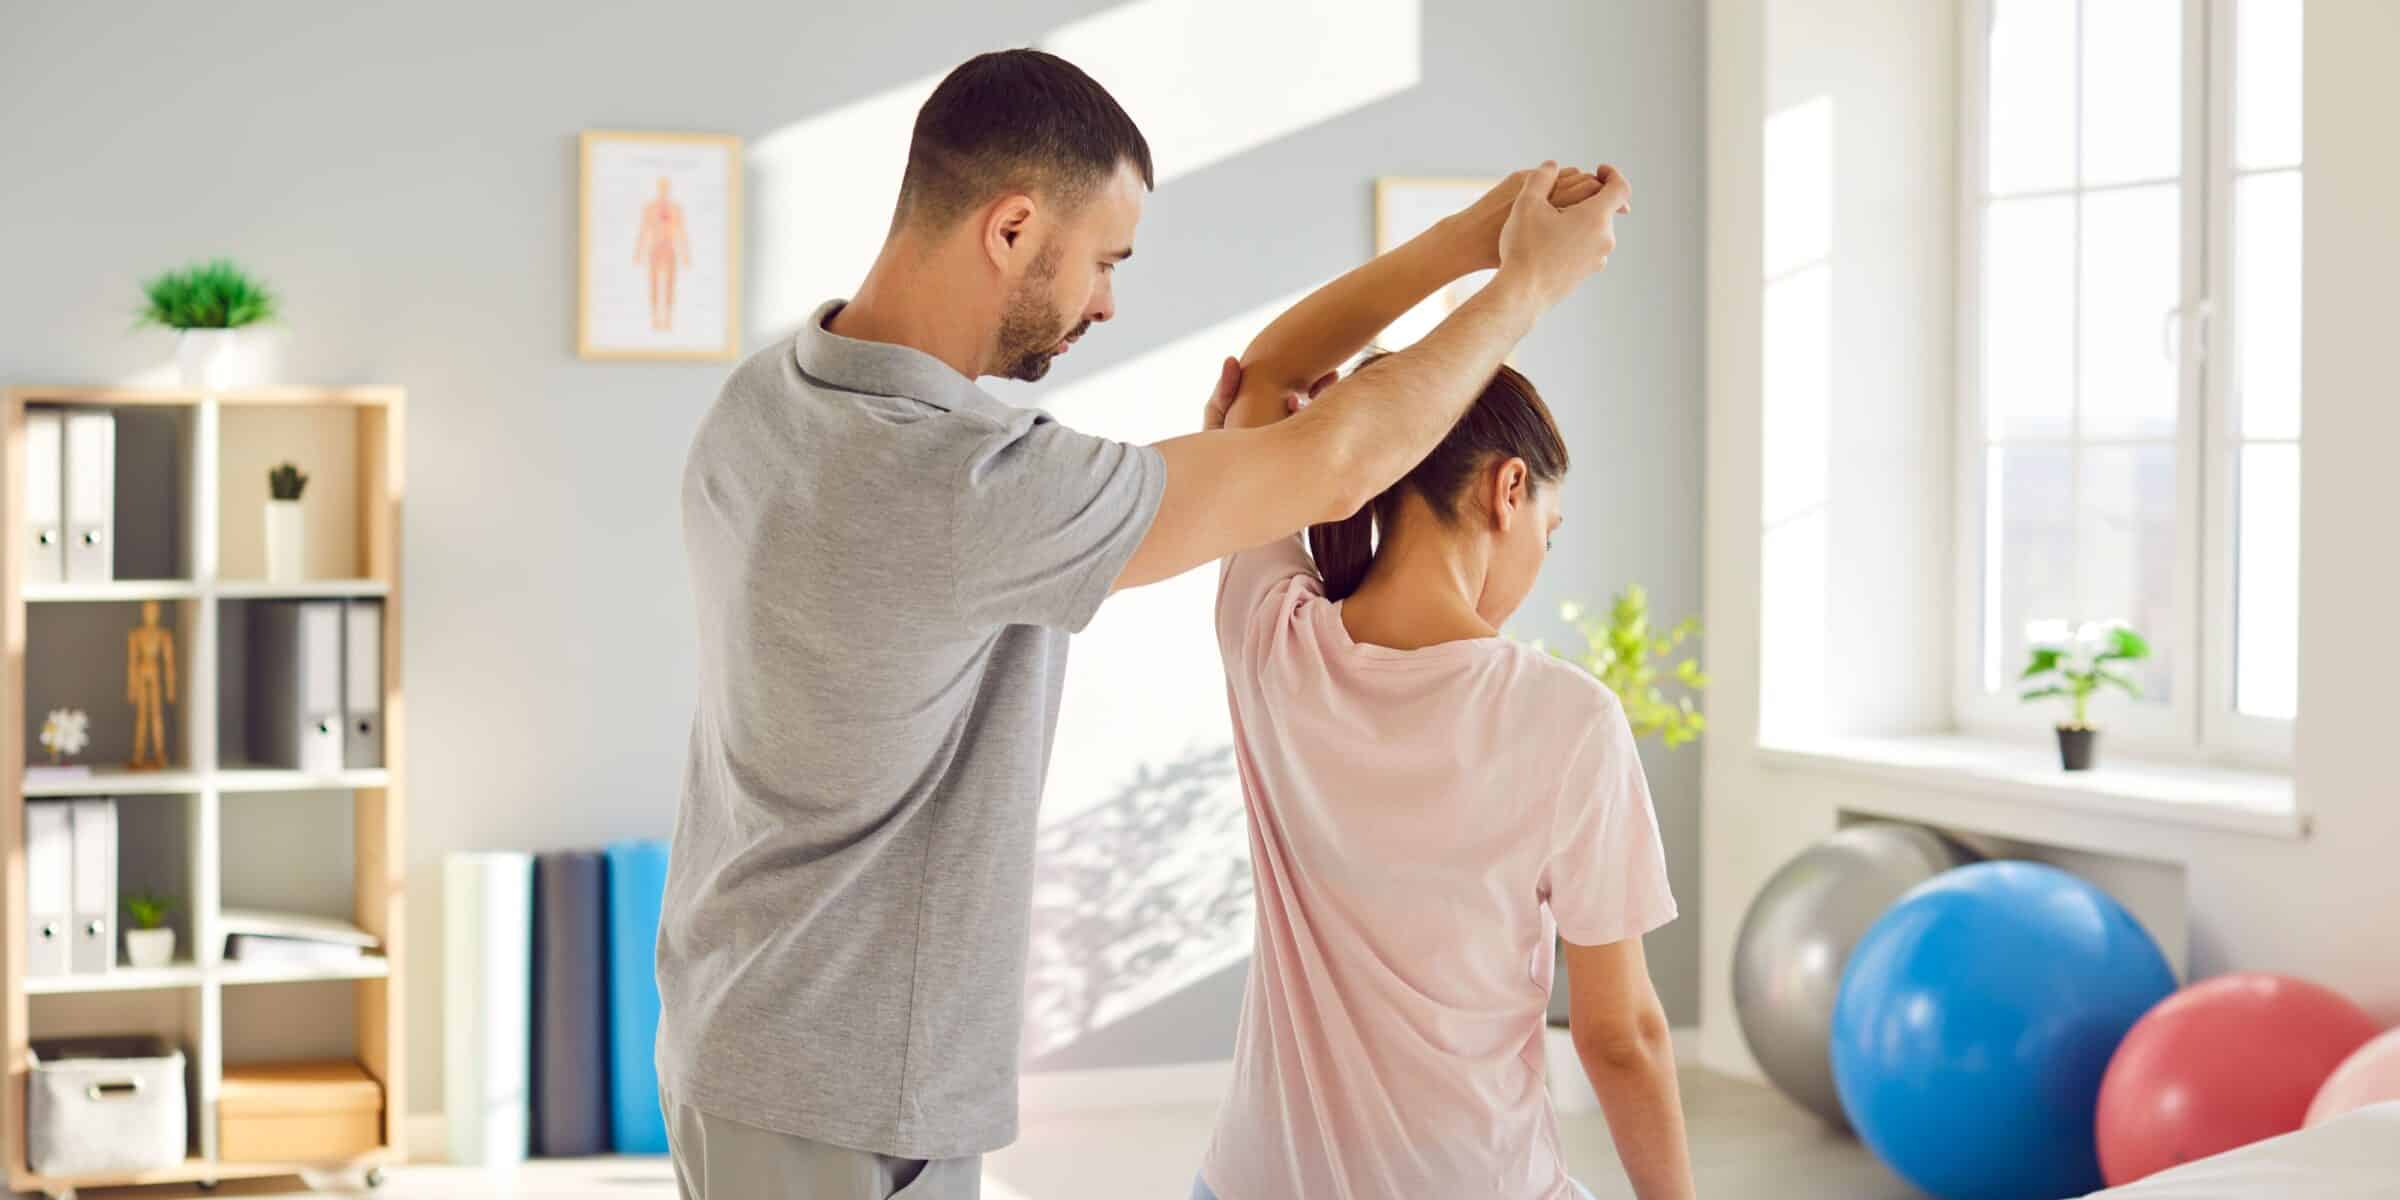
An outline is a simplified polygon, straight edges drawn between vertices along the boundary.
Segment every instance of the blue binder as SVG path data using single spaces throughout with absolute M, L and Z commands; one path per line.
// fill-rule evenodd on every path
M 668 843 L 662 839 L 614 843 L 605 850 L 608 867 L 610 1100 L 612 1141 L 616 1153 L 665 1154 L 669 1149 L 664 1115 L 659 1102 L 654 1050 L 661 1009 L 655 974 L 655 951 L 668 863 Z

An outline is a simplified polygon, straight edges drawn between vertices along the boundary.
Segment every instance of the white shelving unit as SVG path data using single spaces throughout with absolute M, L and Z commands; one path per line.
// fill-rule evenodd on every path
M 84 1187 L 216 1181 L 379 1164 L 399 1158 L 405 1111 L 403 988 L 403 724 L 399 568 L 404 394 L 397 388 L 283 388 L 211 394 L 67 387 L 10 389 L 1 403 L 0 516 L 0 623 L 6 666 L 0 669 L 0 901 L 0 1045 L 9 1077 L 0 1091 L 0 1138 L 7 1140 L 8 1183 L 15 1190 L 62 1195 Z M 27 798 L 116 796 L 121 808 L 183 803 L 191 942 L 167 968 L 27 978 L 23 817 Z M 178 409 L 185 451 L 179 477 L 161 485 L 181 487 L 183 571 L 173 578 L 25 587 L 25 529 L 13 510 L 25 458 L 25 411 L 28 406 L 100 406 L 121 412 Z M 220 711 L 221 632 L 230 604 L 285 598 L 374 598 L 383 603 L 384 769 L 309 774 L 220 760 Z M 218 1159 L 217 1098 L 225 1064 L 228 989 L 319 981 L 351 986 L 356 1058 L 383 1086 L 383 1145 L 349 1163 L 233 1163 Z M 112 1019 L 97 1006 L 131 993 L 174 993 L 145 1012 L 172 1014 L 161 1028 L 125 1028 L 180 1040 L 194 1063 L 191 1157 L 174 1169 L 102 1176 L 48 1177 L 35 1175 L 25 1157 L 24 1106 L 28 1041 Z M 152 600 L 172 607 L 182 686 L 170 717 L 172 770 L 98 769 L 86 778 L 26 778 L 28 611 Z M 249 794 L 346 791 L 352 835 L 352 921 L 381 940 L 380 952 L 351 963 L 301 968 L 221 962 L 225 805 Z M 312 575 L 300 583 L 264 581 L 252 490 L 263 492 L 263 463 L 284 457 L 311 464 Z

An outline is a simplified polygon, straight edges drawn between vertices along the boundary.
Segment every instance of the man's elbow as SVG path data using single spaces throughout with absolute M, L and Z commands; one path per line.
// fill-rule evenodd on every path
M 1671 1031 L 1663 1010 L 1654 1005 L 1646 1005 L 1630 1013 L 1612 1018 L 1572 1021 L 1571 1035 L 1578 1054 L 1592 1068 L 1619 1074 L 1628 1074 L 1671 1065 L 1673 1057 Z

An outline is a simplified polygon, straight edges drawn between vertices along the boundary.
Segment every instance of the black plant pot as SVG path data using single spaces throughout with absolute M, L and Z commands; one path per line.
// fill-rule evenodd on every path
M 2093 764 L 2097 733 L 2095 728 L 2059 725 L 2056 730 L 2063 770 L 2071 772 L 2090 770 Z

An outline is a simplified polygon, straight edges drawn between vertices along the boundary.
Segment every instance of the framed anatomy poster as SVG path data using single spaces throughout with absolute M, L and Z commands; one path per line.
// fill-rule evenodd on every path
M 730 135 L 589 131 L 581 135 L 578 319 L 578 354 L 589 359 L 731 359 L 739 353 L 740 140 Z
M 1430 228 L 1436 221 L 1468 206 L 1498 183 L 1498 178 L 1466 178 L 1379 177 L 1375 187 L 1375 251 L 1380 256 Z M 1493 272 L 1486 270 L 1462 277 L 1418 304 L 1386 328 L 1376 340 L 1378 349 L 1396 351 L 1417 341 L 1487 282 Z

